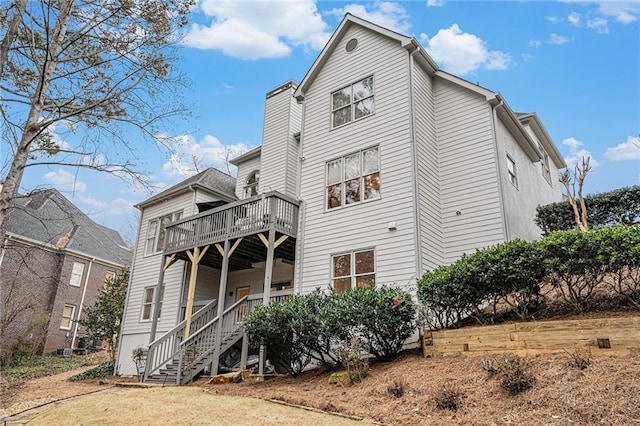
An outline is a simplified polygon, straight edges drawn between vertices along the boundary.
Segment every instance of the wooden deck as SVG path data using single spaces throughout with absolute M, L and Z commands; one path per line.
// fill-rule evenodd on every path
M 296 238 L 298 229 L 298 216 L 299 202 L 292 198 L 274 191 L 258 196 L 228 204 L 172 223 L 166 227 L 164 255 L 173 254 L 196 247 L 201 247 L 231 239 L 244 237 L 268 231 L 273 227 L 278 233 Z
M 469 327 L 453 330 L 424 331 L 424 356 L 478 356 L 509 352 L 522 355 L 571 351 L 575 348 L 590 348 L 593 354 L 613 354 L 618 355 L 627 354 L 632 349 L 640 349 L 640 316 L 629 317 L 516 323 L 489 326 Z

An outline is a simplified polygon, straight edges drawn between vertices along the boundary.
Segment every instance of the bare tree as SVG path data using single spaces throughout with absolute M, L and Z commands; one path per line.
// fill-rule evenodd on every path
M 41 165 L 60 165 L 111 173 L 126 180 L 145 181 L 145 176 L 136 166 L 136 159 L 142 156 L 132 139 L 138 134 L 158 148 L 166 142 L 157 137 L 167 119 L 185 112 L 176 89 L 184 79 L 169 70 L 178 40 L 178 31 L 185 25 L 192 0 L 32 0 L 14 0 L 0 4 L 0 33 L 4 33 L 0 46 L 0 113 L 2 117 L 1 151 L 11 153 L 1 166 L 0 213 L 0 243 L 4 244 L 8 218 L 26 168 Z M 65 132 L 69 139 L 61 139 L 60 132 Z
M 583 190 L 584 182 L 587 176 L 592 170 L 590 164 L 590 157 L 582 157 L 580 164 L 576 164 L 575 168 L 571 171 L 567 168 L 560 176 L 560 181 L 565 188 L 568 201 L 574 212 L 574 218 L 580 230 L 585 231 L 589 229 L 587 217 L 587 210 L 583 195 Z

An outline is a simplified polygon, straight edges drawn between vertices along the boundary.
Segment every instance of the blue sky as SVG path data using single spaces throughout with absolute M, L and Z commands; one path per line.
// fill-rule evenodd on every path
M 405 2 L 269 1 L 264 2 L 200 0 L 193 12 L 176 68 L 188 76 L 190 89 L 185 92 L 186 102 L 193 106 L 192 116 L 166 129 L 167 134 L 180 135 L 176 154 L 172 156 L 145 145 L 143 171 L 152 175 L 156 192 L 179 181 L 193 173 L 191 154 L 197 155 L 204 165 L 225 169 L 223 152 L 227 149 L 236 155 L 260 144 L 266 91 L 290 79 L 300 82 L 343 15 L 348 12 L 418 39 L 441 68 L 503 95 L 514 111 L 537 113 L 568 163 L 572 164 L 583 155 L 591 156 L 595 169 L 586 181 L 586 193 L 600 192 L 640 183 L 640 140 L 640 2 L 563 1 L 559 2 L 521 1 L 472 2 L 431 0 Z M 106 176 L 52 166 L 28 168 L 21 187 L 23 193 L 38 187 L 56 187 L 96 221 L 118 230 L 130 240 L 134 238 L 138 220 L 133 205 L 149 197 L 149 193 Z

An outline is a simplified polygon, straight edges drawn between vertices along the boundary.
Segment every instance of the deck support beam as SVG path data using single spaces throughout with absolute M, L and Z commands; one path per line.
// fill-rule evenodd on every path
M 214 350 L 213 359 L 211 365 L 211 374 L 216 375 L 218 371 L 219 360 L 221 347 L 223 314 L 225 309 L 225 304 L 226 290 L 228 278 L 229 260 L 230 257 L 237 247 L 242 239 L 240 237 L 232 246 L 227 238 L 224 243 L 224 248 L 217 244 L 216 247 L 222 256 L 222 260 L 217 311 L 217 318 L 218 318 L 215 329 Z
M 270 300 L 270 291 L 272 279 L 273 265 L 275 245 L 275 229 L 272 223 L 268 236 L 268 240 L 265 242 L 264 236 L 260 234 L 261 239 L 267 248 L 267 256 L 265 268 L 263 295 L 263 305 L 267 305 Z M 258 374 L 262 376 L 264 373 L 266 357 L 266 348 L 264 342 L 261 342 Z
M 186 322 L 183 341 L 184 341 L 189 337 L 190 331 L 190 325 L 194 301 L 196 283 L 197 281 L 198 266 L 210 246 L 206 246 L 202 249 L 195 247 L 192 252 L 187 250 L 187 254 L 191 262 L 191 268 L 189 280 L 189 284 L 187 302 L 185 317 Z

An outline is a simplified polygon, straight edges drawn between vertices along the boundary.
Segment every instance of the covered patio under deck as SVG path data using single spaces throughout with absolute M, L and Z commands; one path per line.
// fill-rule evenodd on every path
M 275 258 L 292 265 L 295 258 L 299 202 L 278 192 L 270 192 L 261 195 L 222 206 L 169 224 L 165 229 L 165 240 L 162 265 L 157 285 L 162 286 L 165 271 L 178 259 L 188 262 L 190 269 L 184 309 L 184 321 L 168 333 L 157 338 L 156 334 L 159 310 L 155 310 L 152 324 L 146 374 L 156 371 L 178 357 L 179 370 L 182 370 L 182 354 L 186 346 L 207 342 L 208 347 L 198 347 L 199 356 L 206 354 L 201 363 L 211 362 L 211 372 L 217 372 L 219 356 L 224 349 L 223 343 L 234 331 L 226 328 L 241 327 L 241 319 L 255 304 L 268 303 L 272 297 L 272 278 Z M 261 297 L 254 293 L 244 297 L 229 308 L 225 302 L 230 272 L 250 269 L 260 264 L 259 270 L 265 269 Z M 205 307 L 210 311 L 194 309 L 196 284 L 200 265 L 220 270 L 218 298 Z M 276 299 L 287 296 L 292 290 L 275 292 Z M 156 289 L 154 303 L 158 306 L 161 291 Z M 261 356 L 260 373 L 264 371 L 264 356 Z M 243 358 L 246 359 L 246 341 L 243 341 Z

